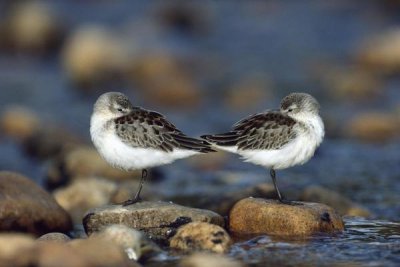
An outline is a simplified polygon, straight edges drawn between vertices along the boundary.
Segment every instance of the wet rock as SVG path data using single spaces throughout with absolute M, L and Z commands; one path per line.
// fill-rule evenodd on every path
M 20 254 L 20 252 L 26 249 L 30 248 L 34 246 L 35 242 L 33 237 L 29 235 L 13 233 L 2 233 L 0 236 L 0 266 L 11 266 L 12 259 Z
M 229 218 L 229 228 L 232 233 L 239 234 L 255 234 L 290 235 L 294 236 L 305 235 L 310 235 L 321 232 L 325 232 L 330 233 L 344 230 L 344 225 L 341 217 L 330 207 L 324 204 L 304 202 L 297 202 L 293 205 L 283 204 L 276 200 L 269 200 L 257 198 L 248 198 L 242 200 L 235 204 L 230 213 Z
M 0 127 L 3 133 L 8 136 L 17 140 L 18 141 L 23 141 L 31 136 L 39 129 L 40 125 L 40 121 L 37 115 L 32 111 L 24 107 L 20 106 L 10 106 L 5 109 L 1 116 L 0 121 Z
M 363 141 L 368 142 L 386 142 L 400 137 L 400 116 L 396 116 L 395 114 L 389 114 L 373 112 L 368 113 L 364 113 L 356 116 L 348 123 L 346 127 L 347 131 L 346 132 L 347 136 Z
M 349 199 L 338 193 L 320 186 L 310 186 L 305 189 L 300 197 L 301 200 L 311 202 L 323 203 L 330 206 L 336 210 L 337 210 L 339 214 L 344 215 L 355 216 L 368 217 L 372 214 L 365 208 L 355 203 Z
M 271 81 L 263 77 L 248 77 L 240 81 L 227 91 L 227 96 L 225 100 L 225 104 L 229 107 L 234 110 L 243 109 L 241 110 L 248 109 L 261 104 L 266 99 L 271 98 L 273 85 Z
M 0 40 L 0 47 L 16 52 L 22 52 L 33 53 L 41 55 L 52 49 L 57 48 L 60 44 L 64 34 L 64 30 L 60 23 L 55 13 L 46 3 L 33 1 L 23 1 L 16 4 L 10 5 L 11 7 L 3 22 L 2 32 L 3 34 Z
M 191 255 L 184 258 L 180 261 L 178 266 L 181 267 L 201 267 L 205 266 L 210 267 L 244 267 L 245 265 L 235 260 L 222 255 L 208 253 L 200 252 L 201 253 L 196 253 Z
M 171 203 L 161 202 L 140 202 L 135 204 L 124 207 L 120 205 L 106 206 L 93 209 L 86 214 L 83 220 L 85 230 L 88 235 L 101 230 L 106 226 L 112 224 L 122 224 L 127 226 L 144 232 L 153 239 L 162 241 L 167 239 L 174 234 L 179 227 L 190 222 L 207 222 L 222 226 L 224 225 L 224 219 L 219 215 L 211 211 L 197 209 L 186 207 Z
M 74 180 L 71 184 L 63 188 L 56 189 L 53 194 L 58 203 L 70 214 L 75 223 L 80 223 L 85 213 L 92 208 L 101 206 L 109 203 L 111 197 L 117 188 L 116 182 L 114 182 L 99 178 L 92 177 L 90 178 Z
M 64 232 L 71 230 L 72 226 L 70 217 L 64 209 L 56 202 L 52 196 L 29 179 L 19 174 L 11 172 L 0 171 L 0 230 L 5 231 L 17 231 L 28 232 L 37 235 L 55 231 Z
M 70 237 L 62 233 L 54 232 L 52 233 L 48 233 L 41 236 L 37 239 L 38 241 L 47 242 L 51 242 L 64 243 L 70 241 L 71 239 Z
M 184 225 L 180 227 L 175 235 L 171 238 L 170 243 L 170 247 L 175 249 L 191 251 L 194 250 L 206 250 L 218 253 L 223 253 L 227 252 L 232 242 L 231 238 L 225 230 L 225 229 L 217 225 L 212 224 L 203 222 L 193 222 Z
M 357 60 L 361 66 L 367 69 L 378 73 L 389 74 L 398 73 L 400 70 L 400 28 L 395 28 L 372 38 L 361 45 L 359 52 L 357 56 Z
M 145 237 L 143 233 L 134 229 L 128 227 L 124 225 L 115 224 L 106 227 L 101 231 L 90 236 L 90 238 L 99 238 L 115 244 L 123 249 L 127 254 L 130 259 L 137 260 L 150 257 L 159 253 L 161 250 L 157 245 L 150 240 Z
M 81 89 L 92 89 L 103 83 L 111 81 L 118 77 L 121 73 L 130 57 L 126 46 L 123 40 L 116 34 L 98 25 L 85 25 L 80 28 L 69 37 L 62 52 L 63 65 L 66 72 L 71 81 Z
M 198 104 L 201 97 L 200 92 L 195 83 L 188 73 L 185 71 L 185 67 L 181 64 L 173 56 L 165 54 L 153 54 L 137 58 L 127 74 L 129 79 L 143 89 L 142 91 L 143 95 L 151 101 L 160 105 L 176 107 L 192 107 Z
M 55 160 L 49 168 L 47 174 L 47 183 L 50 188 L 54 188 L 72 179 L 78 179 L 93 176 L 100 176 L 111 180 L 120 181 L 137 178 L 138 180 L 141 176 L 141 171 L 134 171 L 128 172 L 117 169 L 108 164 L 93 147 L 83 145 L 72 149 L 63 154 L 59 159 Z

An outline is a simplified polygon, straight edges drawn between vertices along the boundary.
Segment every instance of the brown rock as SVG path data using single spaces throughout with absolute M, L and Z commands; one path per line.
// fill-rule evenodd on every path
M 71 230 L 72 226 L 70 218 L 66 211 L 59 206 L 52 196 L 29 179 L 19 174 L 11 172 L 0 171 L 0 229 L 4 231 L 20 231 L 32 233 L 38 235 L 49 232 L 57 231 L 64 232 Z
M 35 243 L 33 237 L 29 235 L 24 234 L 10 233 L 2 233 L 0 236 L 0 266 L 7 266 L 7 263 L 11 262 L 13 258 L 19 255 L 22 250 L 33 247 Z
M 296 202 L 296 205 L 291 205 L 283 204 L 276 200 L 269 200 L 257 198 L 248 198 L 242 200 L 235 204 L 230 213 L 229 218 L 229 228 L 232 233 L 239 234 L 260 234 L 283 235 L 310 235 L 321 232 L 326 232 L 330 233 L 344 230 L 344 225 L 340 216 L 330 207 L 324 204 L 301 202 Z
M 207 253 L 202 252 L 200 253 L 196 253 L 191 255 L 184 258 L 180 261 L 178 266 L 181 267 L 201 267 L 205 266 L 210 267 L 241 267 L 245 266 L 245 265 L 235 260 L 222 255 Z
M 106 227 L 101 231 L 90 236 L 90 238 L 96 238 L 106 240 L 106 242 L 114 243 L 117 247 L 118 246 L 125 251 L 130 259 L 137 260 L 150 257 L 153 255 L 157 254 L 162 251 L 157 245 L 150 240 L 145 237 L 142 232 L 136 230 L 123 225 L 114 224 Z
M 70 237 L 62 233 L 54 232 L 52 233 L 48 233 L 41 236 L 37 239 L 38 241 L 47 242 L 51 242 L 64 243 L 70 241 L 71 239 Z
M 400 28 L 395 28 L 372 38 L 361 45 L 360 50 L 357 56 L 357 61 L 364 67 L 370 70 L 374 71 L 378 73 L 389 74 L 398 73 L 400 70 Z
M 339 214 L 344 215 L 355 216 L 368 217 L 372 214 L 365 208 L 355 203 L 349 199 L 343 196 L 338 193 L 320 186 L 310 186 L 305 189 L 300 197 L 301 200 L 311 202 L 323 203 L 330 206 L 336 210 L 337 210 Z
M 218 253 L 223 253 L 227 252 L 232 242 L 232 241 L 226 230 L 219 226 L 203 222 L 193 222 L 184 225 L 178 229 L 177 233 L 171 238 L 169 247 L 182 250 L 206 250 Z
M 162 240 L 168 239 L 172 235 L 173 235 L 178 227 L 184 224 L 197 221 L 202 222 L 208 222 L 222 226 L 224 225 L 224 219 L 219 215 L 211 211 L 185 207 L 171 203 L 161 202 L 140 202 L 126 207 L 120 205 L 106 206 L 93 209 L 87 213 L 83 220 L 83 224 L 88 235 L 101 230 L 106 226 L 112 224 L 122 224 L 127 226 L 144 232 L 152 238 Z
M 114 182 L 99 178 L 92 177 L 92 178 L 74 180 L 71 184 L 66 187 L 57 189 L 53 194 L 58 203 L 70 214 L 75 224 L 76 223 L 80 223 L 85 213 L 92 208 L 102 206 L 109 203 L 111 197 L 117 188 L 116 182 Z
M 392 140 L 400 136 L 400 116 L 396 116 L 395 114 L 389 114 L 369 112 L 367 113 L 361 114 L 355 117 L 350 121 L 346 127 L 348 136 L 358 139 L 362 141 L 371 142 L 383 142 Z
M 164 54 L 151 54 L 137 59 L 134 65 L 128 73 L 130 79 L 144 89 L 142 92 L 148 99 L 158 104 L 163 105 L 177 107 L 192 107 L 198 103 L 200 99 L 200 92 L 192 79 L 181 64 L 175 58 L 170 55 Z
M 26 108 L 19 106 L 10 106 L 5 110 L 1 116 L 0 123 L 2 131 L 6 135 L 14 138 L 19 141 L 23 141 L 34 134 L 40 126 L 40 121 L 37 115 L 30 110 Z
M 91 89 L 103 82 L 107 82 L 116 78 L 121 73 L 130 57 L 126 46 L 123 40 L 116 34 L 98 25 L 85 25 L 72 34 L 67 40 L 64 48 L 62 54 L 63 65 L 67 74 L 73 83 L 85 89 Z
M 119 181 L 140 178 L 141 172 L 139 171 L 135 171 L 127 172 L 114 168 L 105 161 L 96 150 L 95 148 L 87 146 L 79 146 L 63 154 L 58 160 L 53 162 L 48 171 L 48 183 L 51 187 L 55 187 L 62 183 L 64 179 L 66 180 L 83 178 L 94 176 L 103 177 L 109 179 Z
M 58 47 L 64 34 L 63 28 L 60 24 L 54 11 L 49 6 L 42 2 L 30 1 L 26 2 L 20 2 L 11 6 L 4 22 L 3 35 L 0 41 L 0 46 L 7 48 L 13 51 L 43 54 L 48 50 Z

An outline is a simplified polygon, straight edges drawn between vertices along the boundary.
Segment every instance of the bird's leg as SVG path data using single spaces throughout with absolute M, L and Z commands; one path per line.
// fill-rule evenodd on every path
M 284 201 L 278 188 L 276 181 L 276 174 L 274 169 L 271 169 L 270 171 L 270 175 L 272 179 L 274 187 L 275 187 L 276 192 L 278 196 L 279 201 L 282 203 L 287 202 L 285 201 Z
M 143 185 L 146 180 L 147 176 L 147 170 L 143 168 L 141 178 L 138 190 L 136 193 L 134 198 L 133 199 L 129 199 L 122 203 L 123 206 L 125 206 L 133 204 L 141 201 L 140 195 Z

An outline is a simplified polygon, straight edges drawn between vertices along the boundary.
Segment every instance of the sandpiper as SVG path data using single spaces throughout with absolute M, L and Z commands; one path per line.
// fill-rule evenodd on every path
M 183 133 L 178 129 L 161 114 L 156 112 L 133 106 L 129 100 L 124 94 L 117 92 L 109 92 L 100 96 L 95 103 L 93 112 L 91 117 L 90 130 L 92 140 L 99 153 L 107 162 L 113 166 L 127 171 L 132 170 L 141 169 L 142 173 L 139 187 L 134 197 L 124 202 L 123 205 L 129 205 L 140 201 L 140 193 L 147 175 L 147 168 L 158 166 L 170 163 L 175 160 L 191 156 L 200 153 L 205 153 L 214 151 L 207 141 L 197 139 L 189 137 Z
M 217 148 L 241 155 L 244 160 L 259 165 L 269 168 L 271 177 L 279 200 L 283 203 L 291 203 L 288 201 L 284 201 L 276 183 L 276 175 L 275 170 L 288 168 L 295 165 L 304 164 L 313 156 L 316 149 L 322 142 L 324 135 L 324 125 L 319 113 L 319 104 L 315 98 L 306 93 L 292 93 L 282 99 L 279 110 L 268 110 L 245 118 L 234 124 L 231 131 L 222 134 L 206 135 L 201 137 L 210 142 Z

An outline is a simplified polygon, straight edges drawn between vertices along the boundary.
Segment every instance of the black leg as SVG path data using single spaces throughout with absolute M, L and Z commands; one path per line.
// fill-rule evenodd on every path
M 284 203 L 284 201 L 279 190 L 277 186 L 276 179 L 276 174 L 274 169 L 271 169 L 270 171 L 270 175 L 272 179 L 276 192 L 278 196 L 279 201 L 283 203 Z
M 133 199 L 129 199 L 122 203 L 123 206 L 125 206 L 133 204 L 141 201 L 140 195 L 143 185 L 146 180 L 147 176 L 147 170 L 145 169 L 143 169 L 142 172 L 140 184 L 137 192 L 136 193 L 135 197 Z

